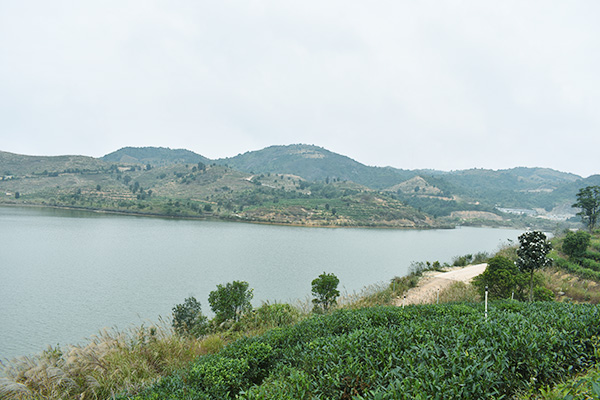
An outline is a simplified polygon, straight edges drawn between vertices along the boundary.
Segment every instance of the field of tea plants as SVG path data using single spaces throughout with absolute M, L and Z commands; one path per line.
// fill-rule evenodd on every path
M 161 380 L 146 390 L 136 394 L 123 395 L 120 399 L 224 399 L 231 398 L 254 399 L 441 399 L 510 398 L 517 393 L 543 387 L 591 366 L 596 362 L 594 352 L 596 336 L 600 335 L 599 310 L 596 305 L 549 302 L 531 304 L 505 301 L 491 304 L 486 320 L 482 304 L 421 305 L 403 308 L 378 307 L 355 310 L 339 310 L 327 315 L 315 315 L 294 325 L 271 330 L 260 336 L 238 340 L 224 348 L 220 353 L 200 357 L 187 368 Z

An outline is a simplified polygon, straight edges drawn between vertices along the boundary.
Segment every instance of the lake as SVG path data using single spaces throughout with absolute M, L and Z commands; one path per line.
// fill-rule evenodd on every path
M 264 301 L 296 301 L 311 298 L 311 280 L 323 272 L 333 272 L 339 277 L 341 292 L 354 293 L 369 285 L 388 281 L 394 277 L 406 275 L 414 261 L 431 261 L 450 262 L 454 256 L 483 251 L 495 251 L 509 240 L 517 241 L 520 230 L 483 228 L 462 228 L 451 230 L 412 230 L 290 227 L 213 221 L 181 220 L 114 215 L 58 209 L 0 207 L 0 360 L 39 352 L 50 346 L 80 343 L 104 327 L 126 328 L 158 320 L 160 315 L 169 320 L 172 307 L 193 295 L 202 303 L 204 313 L 209 315 L 208 294 L 219 284 L 239 280 L 246 280 L 254 290 L 253 305 L 258 306 Z

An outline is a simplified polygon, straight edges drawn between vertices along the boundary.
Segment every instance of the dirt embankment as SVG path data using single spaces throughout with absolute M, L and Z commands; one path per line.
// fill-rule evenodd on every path
M 411 304 L 423 304 L 435 302 L 438 291 L 450 286 L 454 282 L 461 281 L 467 283 L 471 281 L 476 276 L 484 272 L 488 264 L 482 264 L 472 265 L 465 267 L 458 267 L 446 272 L 436 272 L 434 271 L 426 272 L 417 287 L 411 289 L 406 292 L 405 296 L 396 300 L 396 305 L 399 306 Z

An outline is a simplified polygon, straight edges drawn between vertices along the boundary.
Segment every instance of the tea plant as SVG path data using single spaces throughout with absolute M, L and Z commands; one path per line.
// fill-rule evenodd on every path
M 600 310 L 595 305 L 558 303 L 523 303 L 506 301 L 491 303 L 488 318 L 484 317 L 482 304 L 425 305 L 402 308 L 380 307 L 351 310 L 338 310 L 326 315 L 315 315 L 294 325 L 273 329 L 261 336 L 239 340 L 224 348 L 220 353 L 200 358 L 189 367 L 140 393 L 122 397 L 130 399 L 221 399 L 226 398 L 263 399 L 275 398 L 290 399 L 440 399 L 509 398 L 519 391 L 537 389 L 590 366 L 597 360 L 594 354 L 594 336 L 600 335 Z

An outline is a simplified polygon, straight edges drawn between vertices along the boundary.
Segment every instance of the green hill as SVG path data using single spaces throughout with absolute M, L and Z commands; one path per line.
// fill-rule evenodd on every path
M 509 208 L 547 210 L 549 221 L 557 215 L 575 214 L 570 207 L 579 188 L 600 183 L 600 174 L 584 179 L 576 175 L 543 168 L 516 168 L 498 171 L 481 169 L 446 172 L 430 170 L 407 170 L 367 166 L 352 159 L 317 146 L 299 144 L 286 146 L 274 146 L 225 159 L 211 160 L 188 150 L 153 147 L 126 147 L 99 158 L 79 156 L 41 157 L 0 152 L 0 202 L 13 201 L 16 193 L 23 197 L 22 202 L 157 214 L 245 219 L 253 221 L 318 225 L 385 226 L 433 226 L 431 217 L 443 219 L 433 224 L 482 223 L 502 217 L 498 224 L 539 225 L 540 221 L 502 214 L 497 208 Z
M 199 162 L 206 164 L 212 161 L 207 158 L 191 151 L 183 149 L 174 149 L 159 147 L 126 147 L 101 157 L 103 161 L 120 163 L 135 164 L 150 164 L 154 166 L 161 166 L 173 164 L 186 164 L 184 163 L 196 164 Z
M 149 149 L 123 149 L 105 159 L 114 157 L 125 161 L 111 162 L 100 159 L 73 156 L 51 157 L 33 157 L 4 153 L 0 169 L 10 173 L 0 175 L 0 204 L 31 204 L 139 214 L 200 218 L 215 218 L 253 222 L 318 226 L 438 227 L 442 225 L 424 214 L 385 194 L 376 192 L 352 182 L 332 181 L 328 183 L 307 181 L 295 175 L 277 173 L 251 174 L 213 163 L 181 163 L 177 155 L 186 154 L 175 150 L 153 148 Z M 133 156 L 138 156 L 139 163 L 130 163 Z M 187 160 L 198 160 L 197 155 Z
M 80 170 L 93 171 L 100 170 L 106 166 L 103 161 L 92 157 L 74 155 L 56 156 L 29 156 L 0 151 L 0 177 L 7 176 L 29 174 L 42 174 L 45 172 L 50 172 L 70 170 Z
M 375 189 L 383 189 L 400 183 L 415 176 L 415 172 L 388 168 L 366 166 L 350 158 L 313 145 L 296 144 L 285 146 L 273 146 L 257 151 L 248 152 L 234 157 L 217 160 L 219 164 L 225 164 L 233 168 L 250 173 L 280 173 L 296 175 L 310 181 L 321 181 L 337 179 L 351 181 Z

